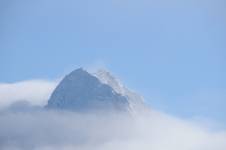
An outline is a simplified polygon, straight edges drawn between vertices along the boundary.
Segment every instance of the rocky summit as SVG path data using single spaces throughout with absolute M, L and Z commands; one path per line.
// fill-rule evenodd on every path
M 76 111 L 81 111 L 104 110 L 109 110 L 126 111 L 130 111 L 131 107 L 129 99 L 126 95 L 121 93 L 116 89 L 117 85 L 113 79 L 112 81 L 114 84 L 114 88 L 109 84 L 103 82 L 103 76 L 106 82 L 106 77 L 103 73 L 99 74 L 99 79 L 97 74 L 94 75 L 81 68 L 80 68 L 76 70 L 65 76 L 53 92 L 47 104 L 46 108 L 53 109 L 60 109 Z M 102 80 L 100 79 L 102 77 Z

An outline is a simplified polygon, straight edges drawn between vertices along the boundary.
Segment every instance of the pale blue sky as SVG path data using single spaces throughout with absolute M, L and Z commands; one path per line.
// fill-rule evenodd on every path
M 185 117 L 190 117 L 194 116 L 206 119 L 214 120 L 222 122 L 226 125 L 226 42 L 226 2 L 223 0 L 79 0 L 41 0 L 37 1 L 33 0 L 0 0 L 0 82 L 12 82 L 30 79 L 55 79 L 76 68 L 84 66 L 89 68 L 101 66 L 106 67 L 118 76 L 130 87 L 140 92 L 151 106 L 160 110 L 180 116 Z

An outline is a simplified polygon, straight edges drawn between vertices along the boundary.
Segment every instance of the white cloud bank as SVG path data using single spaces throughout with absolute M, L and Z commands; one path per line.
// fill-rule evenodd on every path
M 143 113 L 132 117 L 124 114 L 81 114 L 69 112 L 57 112 L 43 110 L 23 112 L 17 111 L 4 111 L 0 112 L 0 149 L 3 150 L 226 150 L 226 131 L 214 131 L 206 126 L 198 124 L 194 122 L 176 118 L 169 115 L 154 111 Z M 57 82 L 38 80 L 33 80 L 9 84 L 0 84 L 0 107 L 4 107 L 20 100 L 27 100 L 35 105 L 44 105 L 49 97 Z
M 13 103 L 20 101 L 27 101 L 35 105 L 45 105 L 51 93 L 54 89 L 56 87 L 57 83 L 56 81 L 40 80 L 27 80 L 29 81 L 24 81 L 13 83 L 0 83 L 0 108 L 6 107 Z
M 225 150 L 226 146 L 226 132 L 212 132 L 202 128 L 198 125 L 163 114 L 156 112 L 152 112 L 132 117 L 124 114 L 83 114 L 64 112 L 53 112 L 41 111 L 43 112 L 23 113 L 5 113 L 0 116 L 0 149 L 5 150 L 67 150 Z

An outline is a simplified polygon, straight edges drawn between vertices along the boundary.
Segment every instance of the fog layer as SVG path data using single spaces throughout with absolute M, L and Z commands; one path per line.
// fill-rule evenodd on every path
M 153 111 L 148 112 L 137 115 L 133 115 L 113 113 L 88 113 L 84 114 L 71 112 L 38 111 L 34 112 L 5 112 L 0 114 L 0 149 L 7 150 L 30 150 L 34 149 L 41 150 L 92 150 L 136 150 L 140 149 L 145 150 L 211 150 L 225 150 L 226 146 L 226 133 L 223 131 L 210 131 L 209 129 L 189 121 L 181 120 L 165 114 Z

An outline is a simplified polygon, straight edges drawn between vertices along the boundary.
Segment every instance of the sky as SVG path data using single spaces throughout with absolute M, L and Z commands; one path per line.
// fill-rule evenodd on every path
M 121 0 L 95 0 L 97 1 L 85 0 L 80 1 L 74 0 L 41 0 L 37 1 L 33 0 L 0 0 L 0 84 L 19 82 L 29 80 L 56 80 L 73 70 L 79 67 L 83 67 L 88 69 L 105 68 L 109 70 L 120 79 L 130 88 L 138 92 L 144 96 L 146 102 L 153 108 L 184 118 L 200 119 L 208 121 L 211 120 L 222 123 L 226 128 L 226 66 L 226 2 L 222 0 Z

